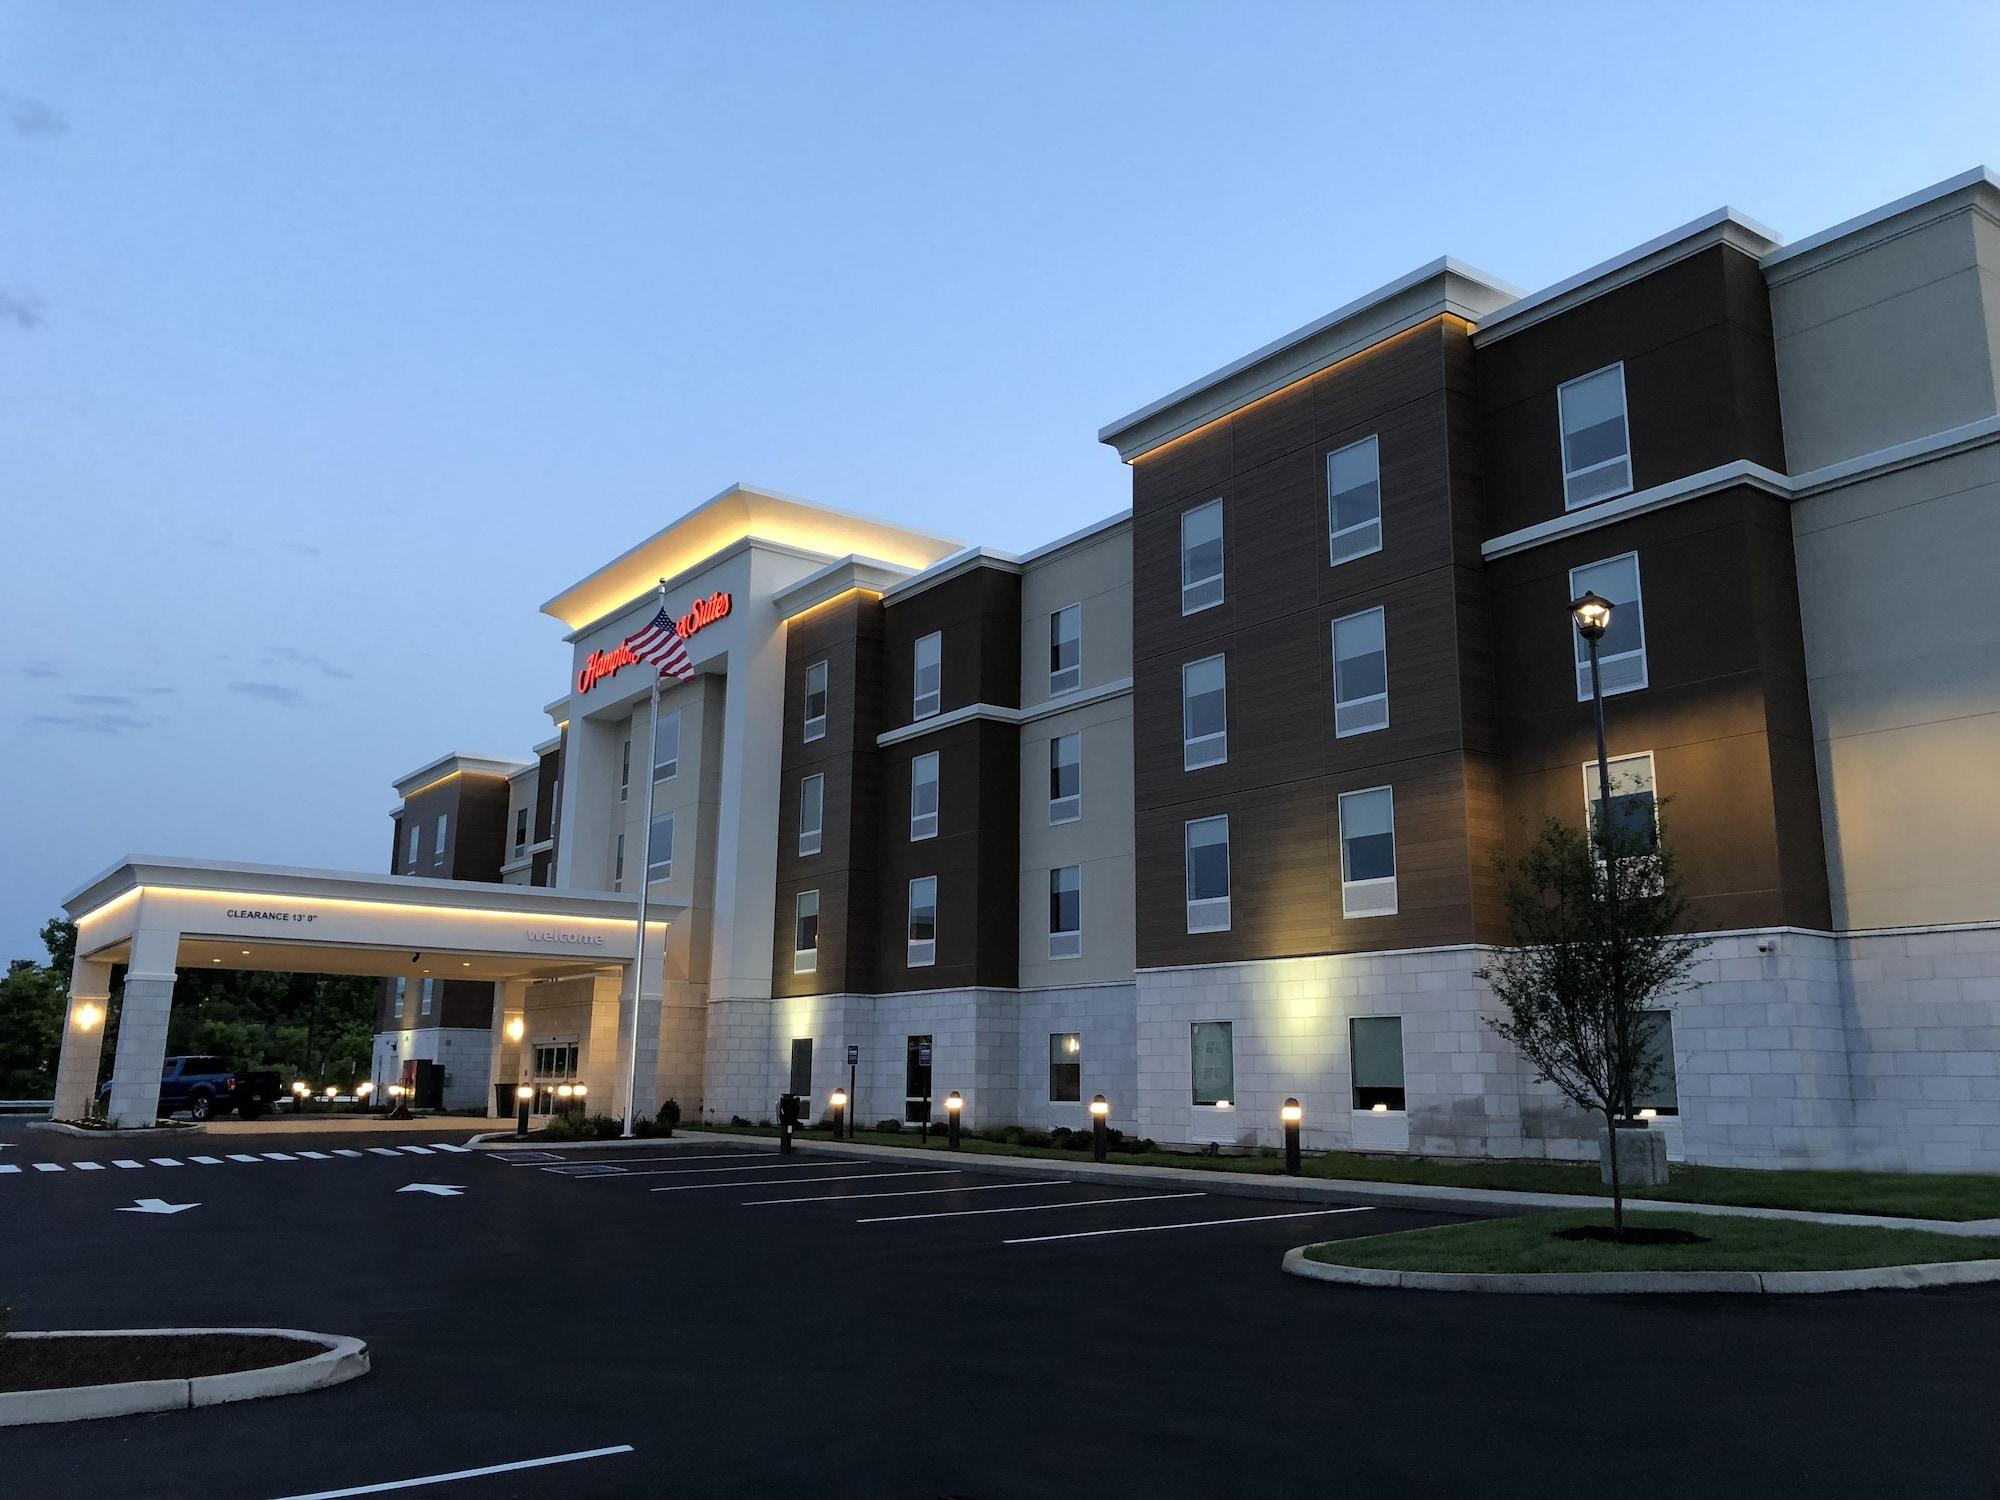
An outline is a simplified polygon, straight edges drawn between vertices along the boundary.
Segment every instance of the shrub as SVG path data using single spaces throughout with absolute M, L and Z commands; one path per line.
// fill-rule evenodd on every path
M 737 1128 L 746 1128 L 751 1125 L 751 1121 L 740 1115 L 731 1115 L 729 1122 L 729 1126 Z
M 657 1115 L 657 1121 L 669 1131 L 681 1121 L 681 1109 L 676 1099 L 669 1098 L 661 1105 Z
M 661 1120 L 641 1116 L 635 1118 L 633 1124 L 633 1135 L 637 1138 L 646 1138 L 667 1137 L 673 1134 L 672 1126 Z
M 874 1128 L 878 1133 L 897 1134 L 904 1129 L 903 1121 L 891 1118 L 880 1121 Z
M 599 1114 L 595 1115 L 559 1114 L 550 1119 L 544 1129 L 544 1138 L 554 1141 L 616 1139 L 622 1135 L 622 1121 L 609 1115 Z

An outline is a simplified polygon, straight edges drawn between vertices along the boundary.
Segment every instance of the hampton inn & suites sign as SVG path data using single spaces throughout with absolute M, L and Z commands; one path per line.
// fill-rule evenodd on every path
M 640 660 L 631 647 L 629 636 L 610 651 L 596 650 L 591 652 L 577 678 L 577 691 L 587 693 L 599 682 L 614 676 L 625 667 L 639 664 Z M 701 629 L 722 619 L 731 613 L 733 595 L 716 591 L 704 599 L 697 600 L 675 623 L 676 634 L 685 642 Z

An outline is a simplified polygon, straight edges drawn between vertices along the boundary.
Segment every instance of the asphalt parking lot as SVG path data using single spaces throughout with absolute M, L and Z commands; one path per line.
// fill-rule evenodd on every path
M 0 1429 L 0 1492 L 53 1500 L 106 1494 L 236 1500 L 373 1493 L 459 1497 L 1243 1495 L 1994 1495 L 2000 1443 L 1986 1415 L 2000 1300 L 1989 1288 L 1817 1298 L 1563 1299 L 1412 1294 L 1305 1283 L 1278 1273 L 1282 1250 L 1302 1242 L 1447 1222 L 1449 1216 L 1346 1204 L 1332 1210 L 1193 1189 L 1029 1181 L 936 1165 L 793 1156 L 696 1139 L 659 1149 L 489 1155 L 463 1150 L 464 1127 L 429 1134 L 211 1137 L 145 1149 L 0 1129 L 0 1215 L 0 1294 L 23 1328 L 257 1324 L 356 1334 L 372 1345 L 374 1372 L 339 1388 L 275 1401 L 37 1429 Z

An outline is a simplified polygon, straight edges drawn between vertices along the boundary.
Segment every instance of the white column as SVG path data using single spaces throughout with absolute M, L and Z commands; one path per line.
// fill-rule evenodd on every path
M 580 1062 L 580 1080 L 589 1086 L 585 1113 L 623 1116 L 625 1063 L 622 1051 L 626 1034 L 622 1022 L 622 993 L 625 987 L 622 968 L 593 973 L 589 978 L 592 986 L 588 1033 L 583 1040 L 584 1052 Z
M 516 1107 L 512 1090 L 527 1080 L 527 1070 L 523 1064 L 524 1045 L 507 1036 L 507 1026 L 519 1019 L 525 1028 L 525 1002 L 529 981 L 522 979 L 500 981 L 493 986 L 494 992 L 488 1086 L 505 1085 L 506 1099 L 499 1104 L 502 1113 L 511 1115 Z
M 111 967 L 110 962 L 78 958 L 73 963 L 65 1025 L 62 1036 L 52 1119 L 73 1121 L 85 1118 L 93 1101 L 98 1080 L 110 988 Z
M 157 1117 L 160 1081 L 172 1003 L 179 936 L 176 930 L 141 927 L 133 936 L 131 960 L 125 979 L 107 1117 L 109 1125 L 120 1128 L 152 1127 Z
M 710 1001 L 770 1000 L 784 706 L 785 630 L 766 633 L 745 630 L 742 644 L 731 649 L 723 713 L 722 766 L 710 967 Z

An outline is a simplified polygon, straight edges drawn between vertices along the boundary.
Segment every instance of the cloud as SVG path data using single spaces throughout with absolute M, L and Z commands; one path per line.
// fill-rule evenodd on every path
M 44 102 L 23 96 L 0 93 L 0 111 L 13 133 L 25 137 L 51 137 L 63 134 L 68 127 L 60 114 Z
M 44 727 L 107 735 L 116 735 L 148 729 L 157 721 L 149 716 L 107 711 L 89 711 L 70 714 L 38 714 L 30 716 L 28 723 Z
M 143 687 L 138 690 L 141 694 L 149 696 L 174 696 L 178 691 L 175 687 L 154 685 Z
M 40 295 L 29 290 L 13 291 L 0 290 L 0 324 L 9 324 L 24 331 L 39 328 L 46 322 L 46 304 Z
M 51 663 L 45 660 L 37 660 L 22 664 L 19 669 L 22 675 L 34 678 L 53 679 L 61 675 L 57 668 Z
M 355 674 L 316 654 L 291 647 L 270 647 L 266 660 L 278 661 L 315 670 L 325 677 L 339 679 L 352 679 Z
M 242 695 L 276 703 L 291 705 L 304 702 L 304 696 L 296 689 L 286 685 L 268 681 L 250 680 L 230 682 L 226 685 L 228 691 Z
M 135 700 L 131 695 L 116 693 L 85 693 L 68 695 L 70 703 L 81 706 L 129 708 L 135 706 Z

